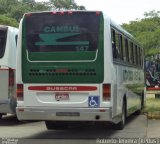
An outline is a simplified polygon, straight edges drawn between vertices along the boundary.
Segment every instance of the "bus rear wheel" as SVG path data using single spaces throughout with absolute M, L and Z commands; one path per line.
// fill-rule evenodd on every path
M 116 130 L 122 130 L 124 128 L 126 121 L 126 104 L 124 103 L 122 108 L 121 121 L 117 124 L 115 126 Z
M 0 120 L 2 118 L 3 114 L 0 113 Z

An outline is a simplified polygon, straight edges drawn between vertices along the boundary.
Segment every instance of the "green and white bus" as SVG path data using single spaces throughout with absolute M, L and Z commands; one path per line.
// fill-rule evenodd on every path
M 120 130 L 124 127 L 126 117 L 134 112 L 138 111 L 139 112 L 142 106 L 144 86 L 143 55 L 143 50 L 133 37 L 119 26 L 114 23 L 105 15 L 100 11 L 61 11 L 56 12 L 48 12 L 28 13 L 24 15 L 21 21 L 18 45 L 17 68 L 17 93 L 18 105 L 16 111 L 19 120 L 44 120 L 48 129 L 60 128 L 73 122 L 114 122 Z

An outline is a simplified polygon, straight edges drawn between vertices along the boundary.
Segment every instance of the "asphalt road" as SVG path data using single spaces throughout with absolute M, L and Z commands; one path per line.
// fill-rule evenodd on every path
M 16 119 L 16 117 L 12 116 L 7 116 L 0 120 L 0 138 L 4 139 L 1 140 L 6 141 L 4 138 L 14 138 L 15 140 L 19 141 L 18 144 L 20 143 L 45 144 L 51 144 L 49 143 L 56 144 L 64 144 L 62 143 L 69 144 L 89 144 L 100 143 L 99 140 L 111 138 L 144 138 L 159 137 L 160 139 L 160 120 L 147 120 L 146 116 L 145 115 L 141 115 L 137 116 L 133 115 L 134 116 L 130 116 L 127 120 L 127 124 L 123 130 L 114 130 L 113 126 L 111 125 L 105 125 L 107 126 L 101 125 L 96 126 L 94 125 L 87 125 L 64 130 L 47 130 L 47 129 L 44 122 L 43 121 L 35 122 L 37 121 L 27 122 L 21 122 Z

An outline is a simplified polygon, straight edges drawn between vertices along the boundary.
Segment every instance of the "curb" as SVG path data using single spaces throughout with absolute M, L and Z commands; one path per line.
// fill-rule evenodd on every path
M 150 119 L 160 119 L 160 112 L 159 111 L 157 112 L 148 112 L 147 114 L 147 118 Z

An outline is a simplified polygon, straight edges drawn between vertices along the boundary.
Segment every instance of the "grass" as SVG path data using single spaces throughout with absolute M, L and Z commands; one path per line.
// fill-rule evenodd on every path
M 147 114 L 147 118 L 150 119 L 160 119 L 160 97 L 156 97 L 156 99 L 154 94 L 148 94 L 146 95 L 145 106 L 142 112 Z
M 144 110 L 142 111 L 147 112 L 160 112 L 160 98 L 156 98 L 148 97 L 150 98 L 146 98 Z

